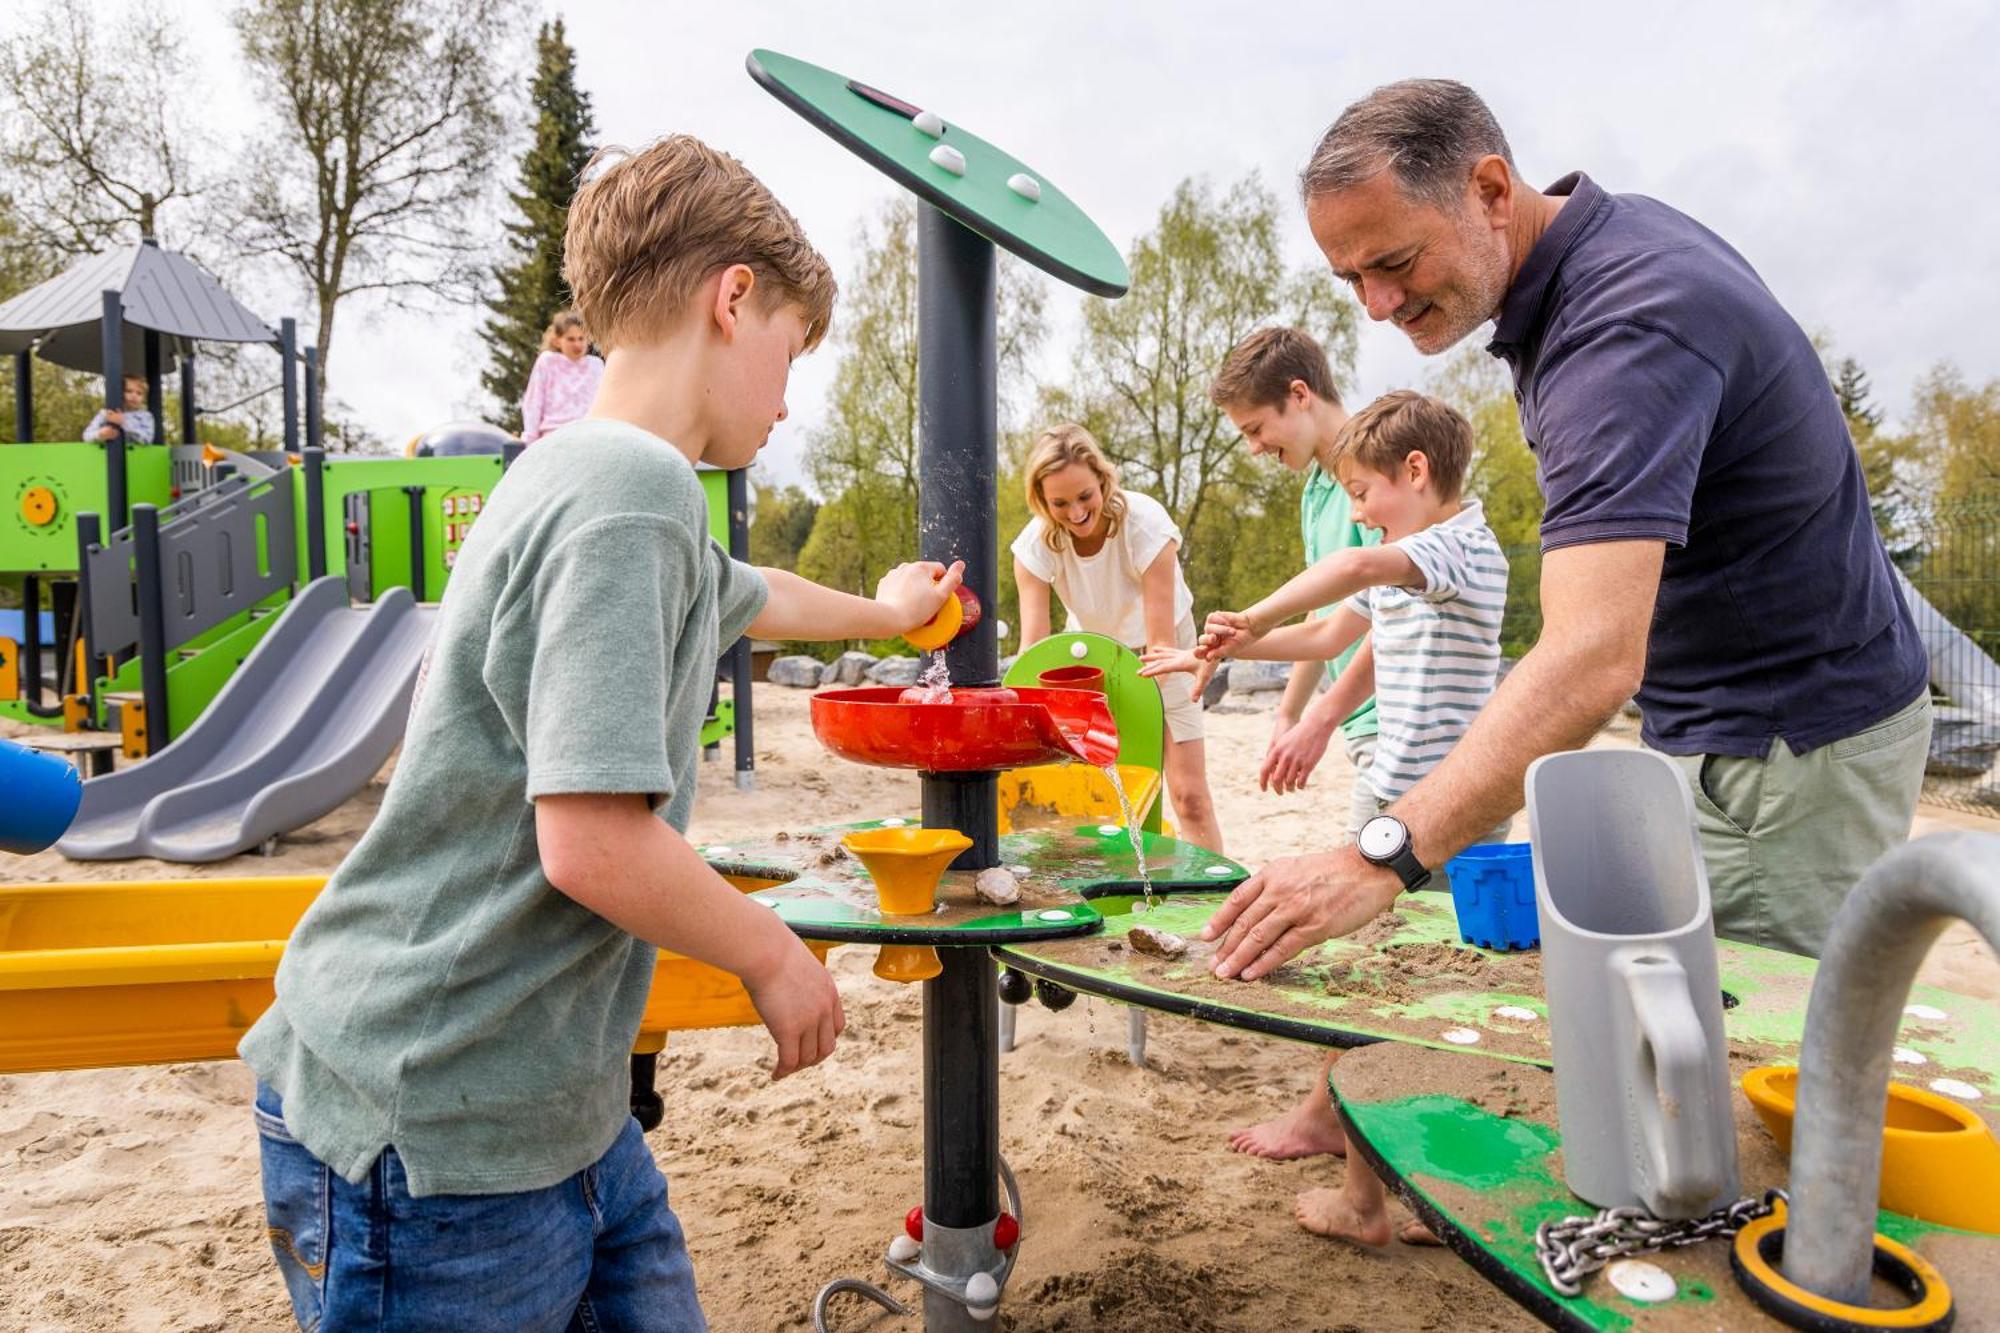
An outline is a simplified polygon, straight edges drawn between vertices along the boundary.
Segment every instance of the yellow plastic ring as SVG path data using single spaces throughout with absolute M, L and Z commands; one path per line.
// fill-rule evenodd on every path
M 1731 1261 L 1739 1285 L 1761 1309 L 1790 1327 L 1822 1333 L 1842 1333 L 1846 1330 L 1892 1329 L 1912 1333 L 1949 1330 L 1954 1316 L 1952 1295 L 1941 1273 L 1925 1257 L 1885 1236 L 1876 1234 L 1873 1272 L 1912 1296 L 1912 1304 L 1888 1309 L 1848 1304 L 1823 1297 L 1787 1279 L 1776 1266 L 1782 1257 L 1785 1217 L 1782 1210 L 1746 1225 L 1735 1237 Z

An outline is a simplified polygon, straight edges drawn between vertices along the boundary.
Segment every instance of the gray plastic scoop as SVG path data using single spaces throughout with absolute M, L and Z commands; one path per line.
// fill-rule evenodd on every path
M 1566 1181 L 1575 1194 L 1597 1207 L 1642 1206 L 1658 1218 L 1693 1218 L 1737 1197 L 1735 1140 L 1709 891 L 1697 841 L 1691 797 L 1673 763 L 1645 751 L 1593 750 L 1546 755 L 1527 771 L 1527 796 Z

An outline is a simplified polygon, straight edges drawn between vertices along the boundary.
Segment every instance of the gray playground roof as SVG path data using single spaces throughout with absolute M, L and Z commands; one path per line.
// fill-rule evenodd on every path
M 78 370 L 102 371 L 102 292 L 116 289 L 121 295 L 125 328 L 123 363 L 128 373 L 144 373 L 143 334 L 147 329 L 161 333 L 161 370 L 171 369 L 179 352 L 195 341 L 266 343 L 275 341 L 276 333 L 185 257 L 161 248 L 151 238 L 82 260 L 59 275 L 0 304 L 0 355 L 35 349 L 45 360 Z

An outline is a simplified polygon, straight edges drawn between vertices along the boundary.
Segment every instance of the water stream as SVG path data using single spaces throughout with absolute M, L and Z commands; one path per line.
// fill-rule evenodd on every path
M 1143 833 L 1122 783 L 1122 778 L 1116 762 L 1101 768 L 1114 790 L 1122 812 L 1125 829 L 1133 851 L 1141 879 L 1145 906 L 1149 911 L 1155 904 L 1154 890 L 1144 848 Z

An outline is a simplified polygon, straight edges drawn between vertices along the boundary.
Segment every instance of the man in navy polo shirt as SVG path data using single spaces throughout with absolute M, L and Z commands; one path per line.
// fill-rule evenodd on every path
M 1870 862 L 1908 836 L 1931 729 L 1926 658 L 1870 515 L 1864 482 L 1843 417 L 1814 347 L 1741 256 L 1695 220 L 1645 196 L 1612 194 L 1578 172 L 1537 193 L 1519 177 L 1501 129 L 1475 92 L 1449 80 L 1411 80 L 1381 88 L 1348 108 L 1323 137 L 1301 178 L 1309 225 L 1335 273 L 1351 285 L 1372 319 L 1394 321 L 1424 354 L 1438 354 L 1493 320 L 1491 352 L 1507 363 L 1544 496 L 1541 635 L 1451 754 L 1355 847 L 1274 861 L 1239 889 L 1211 925 L 1219 975 L 1258 978 L 1315 942 L 1353 930 L 1521 805 L 1525 769 L 1537 756 L 1581 746 L 1636 692 L 1645 743 L 1677 761 L 1693 793 L 1719 933 L 1752 943 L 1816 955 L 1839 904 Z

